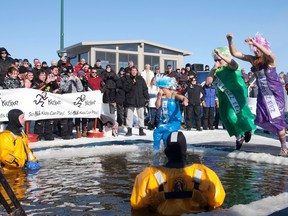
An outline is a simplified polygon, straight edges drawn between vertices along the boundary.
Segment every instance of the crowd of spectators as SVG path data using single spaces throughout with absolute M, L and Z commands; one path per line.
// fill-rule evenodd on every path
M 175 78 L 178 84 L 177 92 L 187 97 L 190 104 L 186 107 L 180 104 L 181 112 L 183 116 L 182 128 L 190 130 L 194 127 L 197 131 L 218 129 L 219 123 L 218 101 L 215 86 L 197 83 L 197 71 L 193 70 L 192 66 L 188 63 L 182 68 L 173 69 L 171 65 L 167 65 L 166 69 L 160 69 L 157 65 L 152 72 L 150 64 L 146 64 L 144 70 L 139 70 L 134 65 L 133 61 L 128 61 L 126 68 L 121 68 L 116 72 L 108 63 L 104 69 L 101 64 L 101 60 L 97 60 L 94 66 L 89 65 L 83 57 L 76 65 L 72 65 L 69 60 L 64 56 L 57 61 L 52 59 L 49 66 L 46 61 L 41 61 L 36 58 L 30 63 L 28 59 L 21 60 L 11 58 L 9 53 L 4 47 L 0 48 L 1 53 L 0 66 L 0 89 L 27 88 L 31 88 L 49 92 L 64 94 L 76 92 L 100 90 L 103 94 L 102 102 L 108 106 L 110 114 L 116 114 L 116 120 L 120 128 L 123 128 L 127 136 L 132 136 L 132 127 L 139 126 L 139 136 L 145 136 L 144 129 L 154 130 L 158 125 L 161 114 L 161 108 L 156 109 L 155 105 L 155 101 L 158 89 L 155 85 L 155 75 L 160 74 Z M 93 130 L 94 119 L 80 118 L 74 119 L 64 119 L 42 120 L 36 121 L 33 132 L 39 135 L 39 139 L 52 140 L 57 136 L 66 139 L 86 137 L 89 130 Z M 258 90 L 253 72 L 246 73 L 243 67 L 242 72 L 243 78 L 249 90 L 249 97 L 256 97 Z M 283 85 L 287 90 L 287 77 L 282 71 L 279 76 Z M 99 131 L 104 130 L 100 118 L 98 124 Z M 135 123 L 134 111 L 137 113 L 138 123 Z M 209 66 L 205 65 L 205 71 L 209 71 Z M 75 126 L 76 134 L 73 132 Z

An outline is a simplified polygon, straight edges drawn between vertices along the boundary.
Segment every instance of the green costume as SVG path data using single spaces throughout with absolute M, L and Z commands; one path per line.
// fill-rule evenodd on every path
M 222 122 L 229 134 L 231 136 L 235 135 L 236 137 L 240 135 L 244 136 L 245 131 L 249 131 L 254 132 L 256 128 L 254 121 L 255 117 L 248 106 L 247 100 L 248 94 L 248 90 L 246 85 L 242 77 L 242 73 L 239 69 L 235 70 L 230 69 L 228 65 L 216 69 L 215 75 L 217 78 L 217 92 L 219 103 L 219 110 L 220 118 Z

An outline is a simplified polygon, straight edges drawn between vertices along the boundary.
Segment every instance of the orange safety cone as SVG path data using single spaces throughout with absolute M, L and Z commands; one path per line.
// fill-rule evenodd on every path
M 97 125 L 98 119 L 96 118 L 95 117 L 94 124 L 93 132 L 88 132 L 88 133 L 87 137 L 90 138 L 100 138 L 104 137 L 104 132 L 101 132 L 97 131 Z
M 25 132 L 28 138 L 29 142 L 37 142 L 38 140 L 38 134 L 30 134 L 30 121 L 26 121 L 25 124 Z

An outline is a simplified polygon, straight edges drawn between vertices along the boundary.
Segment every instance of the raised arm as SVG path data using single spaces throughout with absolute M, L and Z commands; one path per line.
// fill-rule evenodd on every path
M 222 53 L 218 51 L 220 50 L 215 49 L 214 51 L 217 56 L 225 61 L 229 66 L 232 70 L 236 70 L 238 67 L 238 63 L 236 61 L 229 57 L 221 54 Z M 218 63 L 217 61 L 215 64 L 215 66 L 217 62 Z
M 251 38 L 247 38 L 246 40 L 245 38 L 245 43 L 253 46 L 257 49 L 261 51 L 267 60 L 269 62 L 267 63 L 271 65 L 271 66 L 275 66 L 275 57 L 271 50 L 256 42 L 255 39 Z
M 246 55 L 237 50 L 234 44 L 232 38 L 233 40 L 233 35 L 231 34 L 227 34 L 226 37 L 228 41 L 228 44 L 230 52 L 232 56 L 242 60 L 250 62 L 252 65 L 253 59 L 254 57 L 251 55 Z

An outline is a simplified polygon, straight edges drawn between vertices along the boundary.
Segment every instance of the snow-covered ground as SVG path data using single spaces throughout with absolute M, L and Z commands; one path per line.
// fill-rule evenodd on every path
M 264 133 L 257 133 L 252 136 L 251 141 L 247 144 L 244 143 L 241 151 L 233 151 L 235 144 L 235 138 L 228 135 L 227 131 L 220 129 L 218 130 L 208 130 L 199 132 L 195 130 L 189 131 L 183 130 L 189 147 L 193 146 L 192 151 L 204 151 L 207 152 L 212 151 L 223 152 L 227 157 L 236 158 L 243 160 L 248 160 L 260 163 L 264 163 L 279 164 L 284 166 L 287 171 L 288 158 L 281 157 L 277 156 L 280 150 L 280 145 L 279 141 L 271 136 L 267 137 Z M 128 142 L 132 144 L 138 142 L 141 140 L 151 141 L 151 148 L 152 150 L 153 132 L 145 129 L 146 136 L 138 136 L 138 128 L 133 128 L 133 136 L 125 138 L 124 133 L 120 133 L 118 137 L 114 137 L 110 136 L 102 138 L 84 138 L 68 140 L 56 139 L 53 141 L 39 141 L 34 143 L 30 143 L 30 147 L 35 150 L 35 154 L 39 160 L 47 158 L 51 158 L 59 156 L 64 157 L 82 156 L 110 154 L 125 152 L 134 152 L 138 147 L 135 145 L 111 145 L 114 142 Z M 246 205 L 237 205 L 225 210 L 221 210 L 221 215 L 268 215 L 282 209 L 288 208 L 288 192 L 272 197 L 268 197 Z M 89 150 L 88 152 L 84 145 L 91 143 L 103 143 L 109 141 L 109 145 L 94 145 L 92 148 L 96 151 Z M 209 213 L 202 213 L 198 215 L 213 215 L 217 214 L 217 211 Z M 57 147 L 65 146 L 65 148 L 57 148 Z M 231 150 L 227 152 L 227 148 Z

